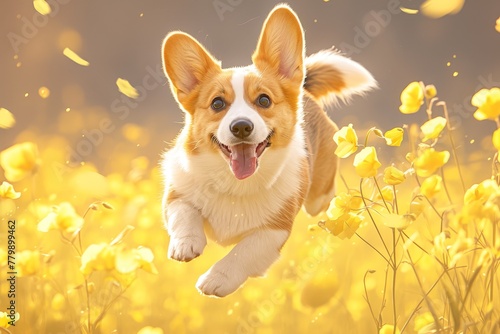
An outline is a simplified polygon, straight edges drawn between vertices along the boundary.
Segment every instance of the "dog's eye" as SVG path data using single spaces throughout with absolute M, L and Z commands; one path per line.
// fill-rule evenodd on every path
M 269 96 L 265 94 L 261 94 L 257 99 L 257 105 L 258 105 L 263 108 L 269 108 L 271 105 L 271 100 Z
M 224 109 L 226 105 L 224 100 L 220 97 L 215 97 L 217 98 L 214 98 L 211 104 L 211 108 L 215 111 L 220 111 Z

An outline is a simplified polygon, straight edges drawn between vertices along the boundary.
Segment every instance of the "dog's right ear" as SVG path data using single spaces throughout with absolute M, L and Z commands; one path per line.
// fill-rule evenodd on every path
M 168 34 L 164 41 L 162 50 L 163 66 L 174 96 L 186 111 L 191 112 L 194 110 L 194 99 L 198 94 L 200 83 L 206 79 L 220 72 L 221 71 L 220 62 L 210 55 L 202 45 L 189 35 L 182 32 L 173 32 Z

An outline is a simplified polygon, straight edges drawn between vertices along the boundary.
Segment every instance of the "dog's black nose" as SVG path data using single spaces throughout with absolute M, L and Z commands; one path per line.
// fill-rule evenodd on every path
M 235 119 L 230 125 L 230 130 L 233 134 L 235 136 L 241 139 L 244 139 L 248 137 L 252 132 L 254 128 L 253 124 L 250 120 L 246 119 Z

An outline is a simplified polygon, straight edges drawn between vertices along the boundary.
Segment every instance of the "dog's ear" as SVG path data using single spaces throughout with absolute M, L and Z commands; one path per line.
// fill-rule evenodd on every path
M 261 72 L 272 71 L 274 75 L 289 79 L 302 85 L 304 77 L 304 42 L 303 31 L 299 20 L 295 13 L 287 5 L 279 5 L 272 10 L 265 22 L 255 51 L 252 57 L 254 64 Z
M 186 105 L 188 100 L 192 93 L 197 91 L 200 83 L 211 76 L 221 71 L 220 63 L 212 56 L 206 50 L 202 45 L 189 35 L 181 32 L 173 32 L 168 34 L 164 41 L 162 51 L 163 64 L 166 75 L 170 83 L 172 91 L 178 102 L 182 104 L 185 109 L 189 111 Z

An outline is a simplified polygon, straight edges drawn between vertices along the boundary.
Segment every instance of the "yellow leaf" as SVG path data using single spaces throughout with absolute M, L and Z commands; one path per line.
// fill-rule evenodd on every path
M 18 199 L 21 195 L 21 193 L 20 192 L 16 192 L 13 186 L 9 183 L 4 181 L 0 186 L 0 197 L 11 199 Z
M 404 7 L 400 7 L 400 10 L 404 13 L 412 15 L 416 14 L 420 11 L 417 9 L 413 9 Z
M 49 4 L 44 0 L 34 0 L 33 3 L 35 10 L 42 15 L 47 15 L 51 13 L 51 8 Z
M 116 84 L 120 92 L 128 97 L 136 99 L 139 95 L 138 91 L 128 82 L 130 81 L 121 78 L 117 78 Z
M 445 16 L 445 15 L 456 14 L 461 11 L 464 4 L 465 0 L 428 0 L 421 5 L 421 10 L 423 14 L 429 17 L 434 18 L 439 18 Z
M 16 122 L 14 117 L 12 113 L 8 110 L 4 108 L 0 108 L 0 128 L 6 129 L 10 128 L 14 126 Z
M 73 51 L 71 49 L 67 48 L 66 47 L 63 51 L 63 54 L 70 59 L 76 63 L 82 66 L 89 66 L 89 62 L 83 59 Z

